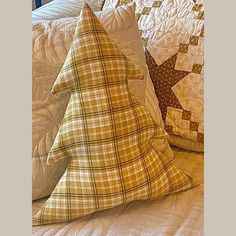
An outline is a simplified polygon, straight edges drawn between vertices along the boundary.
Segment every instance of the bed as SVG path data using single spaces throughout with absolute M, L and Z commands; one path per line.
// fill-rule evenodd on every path
M 199 236 L 204 235 L 204 173 L 204 153 L 194 152 L 173 148 L 174 152 L 175 164 L 187 173 L 197 178 L 200 184 L 198 187 L 180 193 L 174 194 L 152 202 L 145 202 L 137 201 L 112 209 L 99 212 L 93 214 L 71 222 L 39 226 L 32 227 L 32 235 L 37 236 L 49 236 L 53 235 L 57 236 L 68 235 L 112 235 L 116 236 L 125 235 L 151 235 L 170 236 L 174 235 L 185 236 Z M 56 0 L 40 9 L 40 7 L 32 13 L 32 20 L 36 21 L 60 18 L 70 16 L 77 16 L 77 12 L 80 8 L 81 2 L 77 0 L 63 1 L 65 0 Z M 35 214 L 47 199 L 46 197 L 32 202 L 32 214 Z M 91 1 L 95 3 L 94 10 L 98 10 L 101 6 L 101 2 Z M 60 9 L 57 9 L 54 3 L 60 3 Z M 74 7 L 77 1 L 78 8 Z
M 204 187 L 203 182 L 204 160 L 203 162 L 204 155 L 201 153 L 189 152 L 174 148 L 175 160 L 176 165 L 199 180 L 200 184 L 199 186 L 193 189 L 165 197 L 163 199 L 150 202 L 135 202 L 109 210 L 96 213 L 68 223 L 55 224 L 33 227 L 32 231 L 32 235 L 37 236 L 45 235 L 46 236 L 79 235 L 83 236 L 88 235 L 120 235 L 151 235 L 170 236 L 174 235 L 178 236 L 199 236 L 204 235 L 203 229 L 204 213 Z M 34 215 L 46 200 L 45 198 L 33 202 L 32 209 Z

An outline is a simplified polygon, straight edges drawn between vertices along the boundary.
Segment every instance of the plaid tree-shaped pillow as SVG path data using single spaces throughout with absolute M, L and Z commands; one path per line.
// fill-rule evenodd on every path
M 50 197 L 33 218 L 33 224 L 36 225 L 59 222 L 69 221 L 94 212 L 114 207 L 130 201 L 155 199 L 168 194 L 190 188 L 196 185 L 196 181 L 176 168 L 171 161 L 155 151 L 151 144 L 151 139 L 156 137 L 156 125 L 147 111 L 137 100 L 135 96 L 128 90 L 128 79 L 142 79 L 143 75 L 112 41 L 101 24 L 87 4 L 85 4 L 80 16 L 70 50 L 63 66 L 53 87 L 53 94 L 66 89 L 71 89 L 71 97 L 59 130 L 49 154 L 47 162 L 51 164 L 65 157 L 70 157 L 69 165 Z

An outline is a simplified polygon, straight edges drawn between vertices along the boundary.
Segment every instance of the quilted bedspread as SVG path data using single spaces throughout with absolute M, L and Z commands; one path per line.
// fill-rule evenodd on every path
M 203 194 L 203 154 L 191 152 L 185 152 L 178 149 L 174 150 L 175 156 L 175 162 L 177 166 L 198 179 L 200 183 L 199 186 L 190 190 L 164 197 L 163 199 L 150 202 L 135 202 L 108 210 L 96 213 L 68 223 L 55 224 L 33 227 L 32 235 L 37 236 L 50 236 L 52 235 L 57 236 L 72 235 L 83 236 L 87 235 L 92 236 L 101 236 L 105 235 L 114 236 L 130 236 L 143 235 L 154 236 L 199 236 L 204 235 L 203 228 L 204 203 Z M 33 202 L 33 213 L 35 213 L 46 200 L 46 198 Z

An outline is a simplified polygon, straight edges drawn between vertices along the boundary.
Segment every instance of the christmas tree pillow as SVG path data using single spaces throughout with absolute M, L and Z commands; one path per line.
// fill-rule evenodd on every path
M 171 193 L 191 188 L 197 184 L 195 180 L 178 169 L 173 165 L 173 161 L 167 158 L 153 148 L 150 141 L 157 136 L 156 124 L 144 106 L 140 104 L 135 96 L 128 88 L 128 80 L 141 80 L 145 77 L 140 71 L 122 52 L 111 39 L 97 18 L 87 4 L 85 4 L 78 21 L 72 44 L 64 64 L 53 87 L 52 92 L 56 93 L 67 89 L 71 90 L 71 97 L 57 135 L 48 156 L 47 163 L 51 164 L 65 157 L 71 159 L 68 167 L 49 198 L 33 218 L 34 225 L 69 221 L 94 212 L 110 208 L 136 200 L 152 200 Z

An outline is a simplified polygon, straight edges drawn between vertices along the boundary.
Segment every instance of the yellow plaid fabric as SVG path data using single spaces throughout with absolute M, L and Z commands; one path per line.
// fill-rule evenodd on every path
M 33 218 L 33 224 L 36 225 L 59 222 L 69 221 L 88 214 L 113 207 L 136 200 L 143 200 L 156 199 L 164 195 L 193 187 L 197 184 L 193 179 L 176 168 L 171 161 L 155 151 L 151 144 L 151 139 L 156 137 L 156 126 L 146 109 L 139 103 L 134 95 L 128 90 L 128 79 L 142 79 L 143 75 L 112 41 L 96 17 L 87 4 L 85 4 L 79 19 L 71 47 L 65 62 L 53 87 L 54 93 L 67 89 L 71 89 L 71 97 L 61 125 L 53 145 L 50 151 L 47 162 L 50 164 L 66 157 L 70 158 L 69 166 L 49 198 L 39 211 Z

